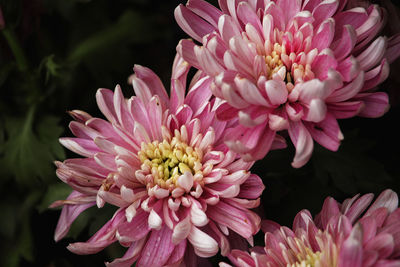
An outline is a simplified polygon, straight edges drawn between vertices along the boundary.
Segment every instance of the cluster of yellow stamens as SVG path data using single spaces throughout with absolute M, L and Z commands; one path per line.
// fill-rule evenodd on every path
M 138 156 L 142 163 L 142 169 L 148 169 L 153 178 L 153 183 L 167 189 L 176 185 L 179 177 L 189 170 L 193 175 L 201 173 L 202 166 L 201 162 L 203 155 L 201 149 L 192 147 L 181 141 L 176 136 L 169 142 L 165 140 L 163 142 L 155 141 L 151 143 L 142 143 L 141 147 L 141 151 L 138 152 Z
M 312 267 L 319 266 L 316 264 L 319 264 L 321 256 L 321 252 L 317 251 L 318 252 L 313 252 L 310 248 L 306 247 L 305 246 L 303 253 L 298 254 L 297 257 L 298 261 L 294 264 L 291 265 L 291 267 Z
M 275 43 L 273 49 L 271 53 L 265 57 L 265 61 L 267 66 L 268 74 L 268 79 L 271 79 L 273 75 L 273 74 L 277 73 L 283 65 L 283 63 L 281 59 L 282 47 L 277 43 Z
M 290 259 L 288 259 L 290 263 L 287 264 L 287 267 L 313 267 L 320 266 L 333 267 L 337 266 L 338 249 L 331 235 L 327 231 L 323 231 L 319 230 L 316 235 L 315 238 L 321 251 L 313 251 L 310 245 L 309 240 L 305 237 L 300 238 L 296 237 L 288 239 L 288 247 L 285 254 L 289 256 Z

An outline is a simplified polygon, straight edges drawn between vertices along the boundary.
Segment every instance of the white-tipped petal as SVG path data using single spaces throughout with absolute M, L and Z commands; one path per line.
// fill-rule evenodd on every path
M 148 220 L 149 227 L 153 229 L 160 230 L 162 225 L 162 219 L 155 210 L 151 210 L 149 215 Z

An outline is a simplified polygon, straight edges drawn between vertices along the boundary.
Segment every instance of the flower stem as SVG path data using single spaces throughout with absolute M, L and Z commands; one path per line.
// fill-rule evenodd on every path
M 7 27 L 5 27 L 2 31 L 3 34 L 15 58 L 17 65 L 18 69 L 21 71 L 26 71 L 28 68 L 28 63 L 23 51 L 23 50 L 15 34 L 12 30 Z
M 26 118 L 24 124 L 24 126 L 22 130 L 22 135 L 24 136 L 28 134 L 31 131 L 34 119 L 34 117 L 36 109 L 36 105 L 31 105 L 27 113 Z

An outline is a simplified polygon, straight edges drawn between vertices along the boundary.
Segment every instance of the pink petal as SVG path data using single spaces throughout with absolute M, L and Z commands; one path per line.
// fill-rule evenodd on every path
M 192 245 L 196 254 L 201 257 L 210 257 L 215 255 L 218 251 L 218 243 L 212 238 L 207 234 L 200 230 L 196 227 L 193 226 L 189 234 L 188 239 L 189 241 Z
M 364 104 L 360 101 L 355 101 L 353 102 L 329 103 L 328 106 L 328 112 L 332 114 L 335 118 L 339 119 L 350 118 L 356 116 L 362 108 Z
M 140 253 L 146 243 L 146 239 L 144 238 L 140 240 L 131 244 L 129 248 L 121 258 L 116 259 L 110 263 L 107 262 L 106 265 L 108 267 L 130 267 L 137 260 L 140 255 Z
M 379 65 L 375 68 L 367 72 L 365 76 L 365 80 L 366 80 L 363 87 L 360 91 L 366 91 L 372 88 L 373 88 L 383 82 L 389 75 L 389 65 L 386 59 L 384 58 L 381 63 L 380 65 Z
M 65 138 L 60 138 L 59 141 L 63 146 L 76 153 L 86 157 L 91 157 L 96 153 L 101 151 L 93 141 L 93 140 L 84 139 L 78 138 L 71 138 L 63 137 Z
M 111 90 L 107 89 L 98 89 L 96 93 L 96 96 L 97 104 L 99 108 L 106 118 L 112 123 L 117 123 L 117 118 L 114 107 L 113 98 L 114 94 Z
M 385 58 L 387 58 L 389 64 L 393 63 L 400 55 L 400 34 L 395 34 L 397 35 L 393 35 L 388 41 L 388 46 L 385 54 Z
M 63 238 L 68 232 L 73 221 L 78 217 L 80 213 L 87 209 L 91 207 L 95 204 L 94 198 L 86 196 L 74 190 L 67 198 L 68 201 L 74 201 L 74 199 L 85 197 L 87 200 L 84 202 L 79 203 L 75 204 L 65 204 L 63 208 L 59 219 L 57 225 L 54 236 L 56 242 Z
M 75 121 L 71 121 L 69 125 L 69 127 L 72 133 L 77 137 L 84 139 L 94 139 L 99 133 L 93 129 L 89 127 L 84 124 Z
M 162 222 L 163 222 L 161 217 L 158 213 L 155 208 L 157 208 L 155 207 L 152 209 L 151 210 L 148 219 L 148 223 L 149 227 L 153 229 L 158 230 L 162 228 Z M 157 205 L 158 206 L 162 204 L 163 201 L 161 200 L 159 200 L 158 203 L 162 203 L 161 204 Z
M 318 99 L 312 99 L 305 110 L 305 115 L 303 118 L 303 120 L 316 123 L 320 122 L 325 119 L 327 110 L 327 107 L 324 100 Z
M 364 106 L 361 110 L 358 115 L 362 117 L 375 118 L 379 117 L 386 113 L 389 107 L 388 95 L 386 93 L 382 92 L 378 92 L 374 93 L 367 93 L 359 94 L 353 99 L 363 101 Z
M 285 30 L 286 25 L 285 22 L 285 14 L 279 5 L 278 5 L 274 2 L 270 1 L 266 6 L 264 10 L 264 14 L 270 14 L 273 18 L 274 27 L 281 31 Z
M 179 54 L 187 63 L 185 61 L 185 64 L 189 63 L 191 65 L 196 68 L 200 68 L 200 64 L 198 60 L 194 50 L 196 46 L 193 42 L 192 40 L 182 39 L 178 44 L 176 49 Z M 185 89 L 183 86 L 185 85 L 181 86 Z M 174 80 L 171 81 L 174 82 Z
M 333 54 L 326 54 L 322 53 L 325 51 L 322 51 L 314 60 L 311 65 L 311 69 L 312 68 L 315 75 L 315 76 L 321 80 L 325 80 L 327 78 L 328 72 L 328 71 L 332 69 L 336 69 L 338 65 L 338 63 Z M 328 51 L 332 52 L 329 50 L 328 50 Z
M 264 38 L 266 41 L 269 40 L 272 42 L 273 33 L 274 25 L 273 17 L 269 14 L 265 14 L 262 21 L 263 30 L 263 34 Z
M 341 102 L 349 99 L 356 95 L 356 94 L 360 92 L 361 89 L 364 84 L 364 73 L 362 70 L 357 77 L 352 81 L 343 87 L 334 91 L 326 100 L 328 102 Z
M 387 46 L 387 42 L 386 38 L 382 37 L 378 37 L 372 44 L 359 55 L 358 54 L 357 59 L 359 62 L 361 69 L 366 70 L 368 70 L 376 66 L 382 59 L 385 53 L 386 48 Z
M 152 95 L 158 95 L 161 101 L 163 108 L 167 108 L 168 107 L 169 99 L 168 95 L 159 77 L 150 69 L 146 67 L 144 67 L 140 65 L 135 65 L 133 69 L 135 73 L 137 78 L 143 81 L 148 87 L 149 88 Z
M 316 48 L 320 51 L 330 46 L 334 36 L 334 20 L 332 19 L 327 19 L 320 25 L 315 35 L 312 40 L 311 49 Z M 338 4 L 336 0 L 332 1 L 336 4 Z
M 309 103 L 312 99 L 316 99 L 318 98 L 322 99 L 326 98 L 327 90 L 325 83 L 321 81 L 318 79 L 313 79 L 306 82 L 300 83 L 299 83 L 295 86 L 291 94 L 293 94 L 295 90 L 299 92 L 299 97 L 298 97 L 302 102 Z
M 224 14 L 219 19 L 218 24 L 218 28 L 222 38 L 225 42 L 226 43 L 228 44 L 230 39 L 235 36 L 239 35 L 240 37 L 240 30 L 237 26 L 232 20 L 232 17 L 229 16 Z
M 339 71 L 343 78 L 343 82 L 344 81 L 348 82 L 352 80 L 358 75 L 360 71 L 360 67 L 358 62 L 353 56 L 349 56 L 349 57 L 345 59 L 340 62 L 339 63 L 336 69 L 338 71 Z
M 190 90 L 186 96 L 185 99 L 184 103 L 191 107 L 194 111 L 202 110 L 205 104 L 208 102 L 212 95 L 210 88 L 210 83 L 211 85 L 212 79 L 209 77 L 205 77 L 196 82 L 195 84 Z
M 112 243 L 116 241 L 115 233 L 118 226 L 124 219 L 125 215 L 122 209 L 119 209 L 114 215 L 112 219 L 107 222 L 101 229 L 86 242 L 79 242 L 70 244 L 67 249 L 76 254 L 83 255 L 96 253 L 108 246 Z
M 244 25 L 249 24 L 250 24 L 255 27 L 255 28 L 261 32 L 262 27 L 259 19 L 256 13 L 251 7 L 249 3 L 245 2 L 241 2 L 238 4 L 237 11 L 237 15 Z
M 343 137 L 341 132 L 337 121 L 335 117 L 328 113 L 323 121 L 322 121 L 317 124 L 305 124 L 313 139 L 320 144 L 326 148 L 332 151 L 337 151 L 338 148 Z
M 369 215 L 376 210 L 382 207 L 383 207 L 387 208 L 389 213 L 391 213 L 395 211 L 398 207 L 399 202 L 397 194 L 392 190 L 390 189 L 386 189 L 386 190 L 382 192 L 367 211 L 365 215 L 363 216 L 367 216 Z
M 303 124 L 302 122 L 290 122 L 288 133 L 293 143 L 296 148 L 296 153 L 292 163 L 293 168 L 299 168 L 306 164 L 310 158 L 313 150 L 313 140 L 310 134 Z
M 265 188 L 260 177 L 254 174 L 251 174 L 246 181 L 242 184 L 241 183 L 240 192 L 237 197 L 247 199 L 255 199 L 259 197 Z
M 175 246 L 174 250 L 171 254 L 167 262 L 166 261 L 166 266 L 180 266 L 180 264 L 184 257 L 187 251 L 186 249 L 187 245 L 187 241 L 186 240 L 182 240 L 180 243 Z
M 283 81 L 271 80 L 267 80 L 263 86 L 265 86 L 265 91 L 268 97 L 268 98 L 272 105 L 279 105 L 284 103 L 287 101 L 288 93 L 288 92 L 285 85 Z
M 344 25 L 343 28 L 341 38 L 336 41 L 332 43 L 331 48 L 334 52 L 335 58 L 339 61 L 340 61 L 349 55 L 353 49 L 356 43 L 356 33 L 354 29 L 354 28 L 349 25 Z
M 373 198 L 373 194 L 365 194 L 354 202 L 351 206 L 345 213 L 346 217 L 347 216 L 351 223 L 354 223 L 358 218 L 365 210 L 369 205 L 371 202 Z
M 275 131 L 279 131 L 287 129 L 289 127 L 289 123 L 287 118 L 274 114 L 269 114 L 268 119 L 269 126 L 271 130 Z
M 212 54 L 209 50 L 202 46 L 195 46 L 194 48 L 194 52 L 197 58 L 201 70 L 203 70 L 208 74 L 212 76 L 216 76 L 217 75 L 225 70 L 224 66 L 220 63 L 216 56 Z
M 175 226 L 173 230 L 172 239 L 173 244 L 177 244 L 181 242 L 183 240 L 187 238 L 191 230 L 192 225 L 190 220 L 190 216 L 188 215 Z
M 338 203 L 331 197 L 327 197 L 324 202 L 323 205 L 322 209 L 319 215 L 320 217 L 321 222 L 321 226 L 325 229 L 327 228 L 329 220 L 333 217 L 337 216 L 340 212 L 339 210 Z
M 142 210 L 143 209 L 138 209 L 136 213 L 131 222 L 126 221 L 122 223 L 118 226 L 118 230 L 117 234 L 119 241 L 124 243 L 126 242 L 130 242 L 139 240 L 146 236 L 151 229 L 148 225 L 148 219 L 149 213 Z
M 348 24 L 352 26 L 355 30 L 356 29 L 362 25 L 368 18 L 368 16 L 364 8 L 359 7 L 341 12 L 334 16 L 335 21 L 336 23 L 335 28 L 335 32 L 339 37 L 341 34 L 342 29 L 343 31 L 343 26 Z
M 256 230 L 253 227 L 249 217 L 247 215 L 244 210 L 239 209 L 235 207 L 225 203 L 224 201 L 220 201 L 217 205 L 208 207 L 207 212 L 208 217 L 212 219 L 215 222 L 226 226 L 234 231 L 243 237 L 247 238 L 253 235 Z
M 126 99 L 124 98 L 123 94 L 119 85 L 117 85 L 114 92 L 114 107 L 117 118 L 120 125 L 129 132 L 132 132 L 134 123 L 133 120 L 132 116 L 129 111 L 127 105 Z
M 147 241 L 145 246 L 142 251 L 141 256 L 137 262 L 136 266 L 141 266 L 145 267 L 150 266 L 162 266 L 166 263 L 175 247 L 171 240 L 172 236 L 172 231 L 168 227 L 164 225 L 160 230 L 152 230 L 149 238 Z
M 83 123 L 93 117 L 85 111 L 77 110 L 71 110 L 73 111 L 68 111 L 68 113 L 72 118 L 78 122 Z
M 392 254 L 395 245 L 393 236 L 389 234 L 385 233 L 381 233 L 383 234 L 379 234 L 369 241 L 364 247 L 365 250 L 370 250 L 377 251 L 379 254 L 379 258 L 383 259 L 388 257 Z
M 314 25 L 318 25 L 335 14 L 339 4 L 339 1 L 335 0 L 326 0 L 321 2 L 318 6 L 316 6 L 312 12 L 312 14 L 315 20 L 313 23 Z M 334 32 L 334 28 L 333 27 L 332 32 Z
M 237 76 L 238 77 L 235 77 L 234 81 L 240 93 L 242 98 L 246 100 L 248 102 L 252 104 L 265 106 L 269 106 L 267 102 L 260 92 L 256 85 L 249 80 L 248 79 Z
M 213 31 L 214 27 L 195 14 L 189 9 L 185 5 L 180 4 L 174 11 L 175 18 L 178 24 L 186 33 L 197 41 L 201 42 L 203 36 Z
M 277 4 L 283 12 L 285 21 L 285 24 L 288 25 L 291 19 L 299 12 L 300 12 L 301 4 L 302 1 L 300 0 L 294 0 L 296 1 L 288 0 L 278 0 L 277 3 Z
M 148 105 L 148 115 L 150 125 L 150 129 L 152 136 L 152 140 L 162 140 L 162 132 L 161 128 L 162 122 L 163 111 L 161 106 L 159 97 L 156 95 L 149 100 Z
M 194 202 L 191 206 L 190 211 L 190 218 L 193 225 L 200 227 L 205 226 L 209 221 L 207 216 L 204 210 L 198 202 L 193 199 L 193 203 Z
M 374 267 L 400 267 L 400 261 L 398 260 L 388 260 L 382 259 L 384 260 L 379 260 L 375 263 Z
M 363 251 L 362 248 L 362 231 L 361 227 L 358 223 L 353 229 L 349 237 L 345 240 L 340 249 L 338 263 L 338 267 L 360 267 L 362 264 Z
M 385 24 L 386 22 L 385 14 L 383 12 L 382 8 L 377 5 L 370 5 L 367 9 L 368 18 L 361 26 L 356 29 L 357 35 L 357 39 L 358 43 L 355 48 L 354 52 L 358 53 L 361 50 L 365 49 L 365 46 L 370 43 L 371 40 L 373 40 Z
M 247 252 L 235 249 L 231 251 L 231 252 L 228 256 L 229 260 L 235 265 L 233 266 L 248 267 L 255 267 L 256 265 L 253 258 Z M 230 265 L 225 263 L 218 265 L 221 267 L 227 267 L 232 265 Z
M 202 18 L 209 23 L 214 27 L 217 28 L 218 20 L 219 18 L 223 13 L 218 9 L 209 3 L 205 1 L 201 0 L 192 0 L 188 2 L 186 6 L 189 9 L 200 17 Z
M 262 220 L 261 224 L 261 228 L 263 232 L 267 234 L 268 232 L 273 233 L 278 230 L 279 230 L 281 226 L 277 223 L 273 221 L 269 220 Z M 267 243 L 266 241 L 265 243 Z

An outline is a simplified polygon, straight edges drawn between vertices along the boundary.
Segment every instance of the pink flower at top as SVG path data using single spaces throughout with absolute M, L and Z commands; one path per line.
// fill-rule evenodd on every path
M 135 75 L 131 77 L 136 95 L 126 100 L 118 85 L 115 90 L 99 89 L 96 95 L 98 105 L 107 120 L 92 117 L 83 111 L 71 111 L 74 120 L 69 126 L 75 138 L 61 138 L 60 142 L 67 148 L 84 157 L 71 159 L 56 163 L 58 177 L 74 189 L 67 200 L 55 202 L 52 206 L 64 205 L 54 238 L 58 240 L 67 233 L 71 224 L 80 213 L 96 203 L 99 208 L 108 203 L 119 207 L 112 218 L 88 241 L 70 244 L 67 249 L 78 254 L 91 254 L 99 251 L 116 241 L 129 248 L 124 256 L 111 262 L 107 266 L 129 266 L 136 262 L 136 266 L 177 266 L 182 262 L 192 267 L 197 257 L 209 257 L 215 255 L 220 248 L 222 256 L 230 252 L 230 242 L 238 242 L 239 236 L 250 241 L 260 227 L 260 218 L 251 209 L 259 206 L 259 197 L 264 188 L 261 179 L 248 171 L 253 163 L 244 161 L 226 147 L 223 141 L 224 132 L 231 127 L 232 123 L 216 120 L 215 111 L 220 103 L 208 90 L 212 80 L 199 71 L 190 83 L 189 90 L 185 95 L 186 78 L 190 66 L 178 56 L 174 62 L 171 83 L 171 96 L 169 97 L 160 80 L 150 69 L 140 66 L 134 66 Z
M 389 189 L 381 193 L 372 205 L 368 208 L 373 198 L 373 194 L 366 194 L 361 197 L 357 195 L 350 199 L 346 199 L 341 205 L 329 196 L 325 201 L 321 211 L 313 220 L 309 210 L 304 210 L 298 213 L 294 220 L 292 229 L 282 227 L 277 223 L 270 221 L 263 222 L 263 229 L 265 233 L 265 246 L 263 250 L 257 249 L 250 254 L 240 250 L 233 250 L 228 257 L 235 266 L 281 267 L 292 266 L 351 267 L 400 267 L 400 211 L 397 194 Z M 221 262 L 220 266 L 230 266 Z
M 388 110 L 388 98 L 386 93 L 376 92 L 377 86 L 387 78 L 389 71 L 389 64 L 400 55 L 399 35 L 389 39 L 378 34 L 385 22 L 385 11 L 377 5 L 371 5 L 367 8 L 360 7 L 346 8 L 346 0 L 219 0 L 220 10 L 203 0 L 189 0 L 187 4 L 178 6 L 175 11 L 176 20 L 182 29 L 202 45 L 198 46 L 191 40 L 182 40 L 176 49 L 184 59 L 213 78 L 211 88 L 214 95 L 226 101 L 217 109 L 217 115 L 220 119 L 227 120 L 238 117 L 240 124 L 226 136 L 226 144 L 233 150 L 243 155 L 245 159 L 251 160 L 263 158 L 269 150 L 279 144 L 276 132 L 287 131 L 290 138 L 296 149 L 295 157 L 292 163 L 293 167 L 300 167 L 307 163 L 312 153 L 314 140 L 329 150 L 336 151 L 343 137 L 336 119 L 358 116 L 375 118 L 382 115 Z

